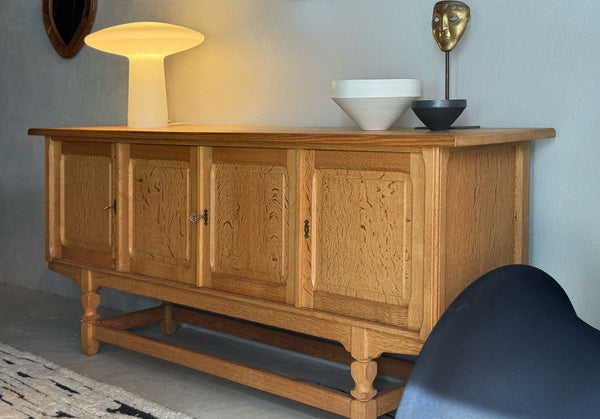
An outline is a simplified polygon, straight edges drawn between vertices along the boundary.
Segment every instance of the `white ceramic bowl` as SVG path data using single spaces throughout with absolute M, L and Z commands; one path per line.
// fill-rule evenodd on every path
M 421 81 L 416 79 L 366 79 L 362 80 L 341 80 L 333 81 L 331 85 L 331 96 L 335 103 L 363 130 L 387 130 L 410 106 L 413 100 L 418 99 L 421 95 Z

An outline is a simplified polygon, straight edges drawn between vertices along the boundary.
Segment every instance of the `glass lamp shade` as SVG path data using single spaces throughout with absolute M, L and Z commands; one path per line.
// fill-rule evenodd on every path
M 93 33 L 85 37 L 85 43 L 91 47 L 102 51 L 127 57 L 129 61 L 128 124 L 131 128 L 149 128 L 164 127 L 168 125 L 168 115 L 164 66 L 164 58 L 169 55 L 189 49 L 200 44 L 204 41 L 204 35 L 193 30 L 176 25 L 154 22 L 137 22 L 110 27 Z

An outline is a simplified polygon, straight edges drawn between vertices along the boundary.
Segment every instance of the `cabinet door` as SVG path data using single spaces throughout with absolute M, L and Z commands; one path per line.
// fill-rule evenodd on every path
M 293 301 L 293 268 L 295 259 L 291 260 L 290 238 L 290 213 L 293 209 L 290 187 L 290 173 L 295 164 L 293 151 L 270 149 L 252 149 L 217 147 L 207 152 L 205 168 L 210 204 L 210 238 L 206 237 L 210 244 L 208 248 L 210 263 L 205 264 L 203 284 L 213 288 L 285 303 Z
M 116 209 L 114 205 L 116 197 L 115 190 L 115 156 L 114 145 L 105 143 L 63 142 L 54 144 L 55 149 L 60 148 L 58 167 L 58 202 L 54 202 L 58 207 L 58 228 L 53 239 L 52 256 L 107 267 L 114 267 L 116 259 L 115 220 Z
M 196 283 L 197 250 L 196 224 L 189 221 L 190 214 L 196 211 L 197 180 L 196 157 L 196 147 L 181 146 L 131 145 L 129 160 L 129 177 L 128 181 L 130 202 L 128 221 L 129 227 L 129 269 L 133 272 L 189 283 Z
M 302 216 L 310 229 L 302 254 L 301 273 L 303 305 L 316 309 L 403 327 L 418 328 L 422 320 L 423 302 L 423 263 L 424 177 L 423 160 L 420 153 L 342 152 L 316 151 L 306 153 L 303 160 L 303 187 L 302 196 L 306 196 Z

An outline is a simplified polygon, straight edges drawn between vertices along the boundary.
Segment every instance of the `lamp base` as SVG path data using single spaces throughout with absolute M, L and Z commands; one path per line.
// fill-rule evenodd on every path
M 151 128 L 166 127 L 168 124 L 168 114 L 166 89 L 164 67 L 164 58 L 161 56 L 142 56 L 129 57 L 129 86 L 128 109 L 128 127 L 135 128 Z

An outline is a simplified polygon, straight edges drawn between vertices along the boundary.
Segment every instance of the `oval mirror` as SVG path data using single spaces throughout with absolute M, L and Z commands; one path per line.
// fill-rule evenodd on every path
M 96 11 L 97 0 L 42 0 L 42 14 L 44 26 L 51 43 L 60 56 L 67 58 L 73 57 L 81 48 L 84 42 L 84 38 L 90 31 L 92 27 Z

